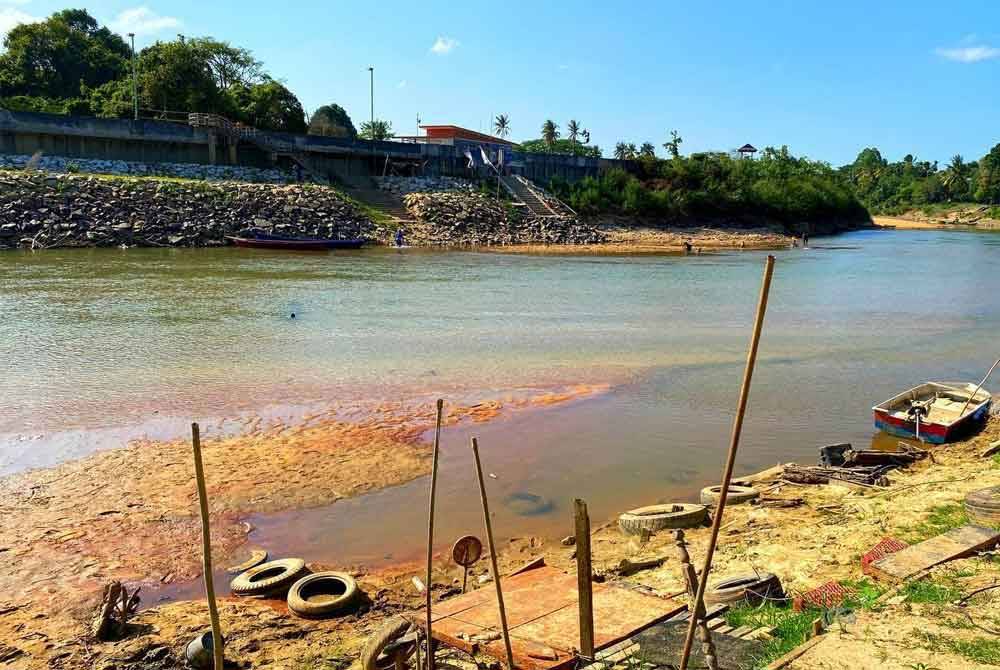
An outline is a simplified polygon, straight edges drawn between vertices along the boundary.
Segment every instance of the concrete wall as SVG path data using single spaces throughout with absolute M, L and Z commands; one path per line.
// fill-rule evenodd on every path
M 0 154 L 30 154 L 41 151 L 45 154 L 73 158 L 153 163 L 229 164 L 262 168 L 286 166 L 290 159 L 277 157 L 249 142 L 240 142 L 233 154 L 226 140 L 203 128 L 163 121 L 93 118 L 0 110 Z M 383 174 L 387 158 L 399 169 L 410 169 L 420 174 L 464 177 L 473 176 L 464 153 L 467 146 L 394 142 L 374 142 L 315 136 L 270 133 L 274 137 L 294 146 L 297 154 L 307 156 L 311 170 L 347 181 L 360 177 Z M 618 166 L 625 167 L 622 162 L 603 159 L 512 152 L 508 157 L 516 172 L 544 184 L 555 174 L 572 181 Z

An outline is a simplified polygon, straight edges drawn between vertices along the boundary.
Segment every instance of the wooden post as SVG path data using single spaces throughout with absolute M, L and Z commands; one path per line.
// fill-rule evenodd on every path
M 192 438 L 196 479 L 199 498 L 203 543 L 203 565 L 205 586 L 209 609 L 213 638 L 213 648 L 214 670 L 223 670 L 223 646 L 221 630 L 215 597 L 211 553 L 211 542 L 208 505 L 200 442 L 200 431 L 198 423 L 192 423 Z
M 691 563 L 683 529 L 677 529 L 675 533 L 675 543 L 679 559 L 689 595 L 694 599 L 698 589 L 698 578 L 694 567 Z M 698 609 L 691 609 L 691 616 L 699 618 L 698 635 L 702 645 L 702 649 L 706 664 L 707 670 L 718 670 L 718 666 L 715 647 L 711 637 L 711 633 L 707 626 L 705 607 L 703 603 Z
M 594 633 L 591 554 L 590 533 L 590 522 L 586 502 L 580 499 L 575 499 L 575 510 L 576 560 L 577 565 L 580 644 L 581 655 L 587 659 L 594 659 Z
M 431 610 L 432 602 L 432 558 L 433 552 L 435 504 L 439 454 L 440 437 L 442 418 L 443 400 L 438 398 L 436 406 L 436 423 L 433 449 L 432 472 L 429 502 L 428 533 L 426 573 L 426 628 L 428 644 L 427 663 L 428 670 L 434 670 L 434 656 L 432 630 L 432 614 Z
M 736 412 L 727 459 L 725 463 L 719 500 L 713 520 L 712 530 L 703 568 L 691 612 L 696 613 L 704 605 L 704 594 L 707 586 L 726 504 L 742 430 L 764 317 L 766 310 L 775 260 L 774 256 L 769 255 L 766 261 L 764 275 L 758 302 L 755 320 Z M 691 616 L 680 661 L 679 670 L 687 670 L 689 659 L 698 622 L 698 616 Z
M 515 670 L 515 668 L 500 579 L 497 563 L 496 552 L 482 468 L 479 455 L 477 438 L 472 438 L 471 443 L 480 491 L 491 564 L 491 573 L 495 585 L 499 615 L 508 663 L 509 670 Z

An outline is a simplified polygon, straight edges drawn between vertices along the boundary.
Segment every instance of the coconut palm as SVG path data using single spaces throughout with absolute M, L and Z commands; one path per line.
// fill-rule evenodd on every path
M 960 154 L 955 154 L 943 174 L 941 180 L 942 186 L 948 191 L 949 195 L 961 192 L 966 182 L 966 177 L 968 170 L 968 166 Z
M 675 129 L 670 132 L 671 139 L 663 144 L 664 148 L 669 152 L 671 156 L 675 158 L 679 156 L 679 147 L 683 140 Z
M 633 160 L 638 156 L 638 150 L 636 144 L 632 143 L 629 143 L 626 145 L 627 149 L 627 155 L 628 159 Z
M 581 134 L 582 129 L 578 121 L 574 120 L 570 120 L 567 125 L 567 135 L 572 144 L 576 144 L 578 139 Z
M 639 149 L 639 153 L 640 157 L 645 158 L 655 158 L 655 148 L 653 144 L 649 142 L 644 142 Z
M 619 160 L 628 160 L 628 149 L 626 143 L 622 142 L 618 142 L 615 146 L 614 153 L 614 157 Z
M 550 119 L 544 122 L 541 133 L 543 141 L 551 149 L 555 142 L 560 136 L 558 124 Z
M 497 136 L 506 138 L 510 133 L 510 124 L 508 116 L 505 114 L 500 114 L 495 119 L 494 124 L 494 128 Z
M 364 139 L 380 141 L 388 139 L 393 136 L 393 132 L 391 122 L 379 119 L 362 123 L 360 130 L 359 137 Z

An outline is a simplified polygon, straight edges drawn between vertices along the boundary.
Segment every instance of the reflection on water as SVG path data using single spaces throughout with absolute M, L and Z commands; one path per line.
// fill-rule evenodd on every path
M 611 394 L 476 426 L 496 515 L 497 534 L 570 534 L 572 497 L 586 498 L 596 520 L 609 518 L 626 507 L 664 499 L 692 499 L 717 473 L 728 438 L 764 257 L 750 253 L 692 257 L 551 257 L 375 250 L 349 254 L 305 255 L 223 250 L 84 250 L 0 254 L 0 356 L 9 364 L 0 381 L 0 471 L 9 471 L 114 444 L 136 430 L 179 435 L 189 417 L 230 417 L 272 406 L 305 405 L 357 395 L 392 398 L 413 391 L 456 395 L 476 389 L 551 382 L 612 382 Z M 1000 235 L 930 231 L 870 232 L 848 234 L 809 249 L 780 252 L 740 456 L 741 470 L 757 469 L 791 458 L 813 461 L 821 444 L 849 441 L 867 448 L 872 440 L 870 406 L 927 378 L 979 379 L 994 357 L 1000 314 Z M 416 557 L 425 520 L 426 480 L 319 509 L 256 517 L 255 541 L 280 553 L 298 553 L 316 561 L 369 562 Z M 482 526 L 466 427 L 445 432 L 438 525 L 443 544 Z

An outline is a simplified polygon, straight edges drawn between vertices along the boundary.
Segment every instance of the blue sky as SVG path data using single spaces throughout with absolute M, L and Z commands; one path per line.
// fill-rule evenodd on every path
M 516 140 L 535 138 L 544 119 L 578 119 L 608 155 L 616 141 L 653 142 L 660 154 L 670 129 L 677 128 L 684 139 L 682 151 L 727 150 L 751 141 L 757 147 L 787 144 L 793 152 L 839 164 L 849 162 L 864 146 L 876 146 L 891 160 L 912 152 L 920 159 L 946 161 L 956 152 L 975 160 L 1000 140 L 1000 3 L 994 2 L 612 2 L 372 2 L 247 0 L 112 2 L 81 3 L 96 17 L 122 31 L 136 30 L 141 44 L 182 33 L 191 36 L 209 35 L 252 49 L 272 73 L 295 91 L 308 111 L 330 101 L 343 105 L 358 125 L 369 116 L 368 65 L 375 66 L 375 112 L 401 134 L 415 134 L 417 114 L 426 123 L 452 123 L 485 130 L 492 114 L 508 113 Z M 46 0 L 0 0 L 0 32 L 20 20 L 46 15 L 68 4 Z

